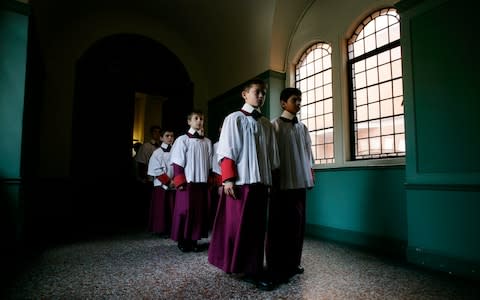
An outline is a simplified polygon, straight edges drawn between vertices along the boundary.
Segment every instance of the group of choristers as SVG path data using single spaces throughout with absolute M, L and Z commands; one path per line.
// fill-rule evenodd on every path
M 245 103 L 241 109 L 226 116 L 222 124 L 219 141 L 213 145 L 203 134 L 204 114 L 194 110 L 187 118 L 189 130 L 174 141 L 172 131 L 162 131 L 162 145 L 152 153 L 148 166 L 148 174 L 154 178 L 149 227 L 150 232 L 163 234 L 176 241 L 180 250 L 184 252 L 208 250 L 208 262 L 229 274 L 238 274 L 243 280 L 253 283 L 261 290 L 271 290 L 280 284 L 287 282 L 294 275 L 303 273 L 301 258 L 305 227 L 305 206 L 307 190 L 314 186 L 313 160 L 310 136 L 307 127 L 295 117 L 301 106 L 301 91 L 295 88 L 286 88 L 281 92 L 280 101 L 283 110 L 282 115 L 272 121 L 261 115 L 260 109 L 265 101 L 267 84 L 259 79 L 253 79 L 246 83 L 241 93 Z M 202 245 L 197 241 L 210 236 L 210 242 Z

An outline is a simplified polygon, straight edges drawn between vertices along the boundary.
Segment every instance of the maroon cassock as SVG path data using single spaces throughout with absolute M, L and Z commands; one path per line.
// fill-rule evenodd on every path
M 187 183 L 184 189 L 176 191 L 175 204 L 172 227 L 171 239 L 175 241 L 182 241 L 186 240 L 195 241 L 208 237 L 208 188 L 207 183 Z
M 301 265 L 301 259 L 305 229 L 305 219 L 306 189 L 287 189 L 273 192 L 269 207 L 269 217 L 266 244 L 266 260 L 268 269 L 274 273 L 293 274 L 297 267 Z
M 237 199 L 227 196 L 223 191 L 219 201 L 218 208 L 211 236 L 208 257 L 210 263 L 228 273 L 233 273 L 258 274 L 263 270 L 264 250 L 266 223 L 266 217 L 268 190 L 264 184 L 237 185 L 236 193 Z
M 170 235 L 171 231 L 173 214 L 174 213 L 175 197 L 175 190 L 166 190 L 160 186 L 153 187 L 152 197 L 149 216 L 149 221 L 148 230 L 153 233 L 160 234 Z

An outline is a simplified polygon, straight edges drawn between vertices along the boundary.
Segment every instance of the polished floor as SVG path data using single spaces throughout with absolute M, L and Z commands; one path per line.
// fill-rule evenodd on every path
M 142 232 L 124 234 L 93 238 L 50 246 L 16 266 L 4 282 L 5 287 L 0 299 L 422 299 L 480 299 L 480 288 L 473 282 L 446 274 L 433 272 L 380 257 L 370 253 L 339 244 L 307 238 L 304 243 L 303 262 L 305 273 L 294 277 L 289 282 L 278 287 L 272 291 L 262 291 L 232 275 L 227 275 L 207 262 L 207 252 L 192 253 L 183 253 L 178 250 L 175 242 Z

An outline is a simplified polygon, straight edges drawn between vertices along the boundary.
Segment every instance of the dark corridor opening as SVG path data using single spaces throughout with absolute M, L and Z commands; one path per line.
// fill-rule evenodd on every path
M 167 126 L 179 132 L 185 129 L 185 117 L 192 108 L 193 98 L 193 85 L 183 65 L 177 57 L 160 43 L 142 36 L 129 34 L 118 34 L 99 40 L 88 49 L 76 64 L 76 79 L 74 93 L 71 172 L 73 181 L 73 198 L 72 211 L 77 229 L 90 231 L 105 230 L 115 230 L 119 226 L 142 226 L 145 222 L 145 199 L 138 199 L 133 173 L 132 150 L 132 138 L 135 97 L 136 92 L 160 96 L 166 99 L 162 109 L 161 126 Z

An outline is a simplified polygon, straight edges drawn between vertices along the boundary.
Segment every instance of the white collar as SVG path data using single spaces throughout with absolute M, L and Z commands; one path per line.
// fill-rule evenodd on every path
M 291 120 L 292 120 L 297 116 L 293 114 L 285 110 L 284 110 L 281 115 L 281 117 Z
M 249 104 L 247 103 L 245 103 L 242 108 L 242 110 L 252 114 L 253 110 L 257 110 L 260 114 L 261 112 L 262 111 L 258 108 L 255 108 Z

